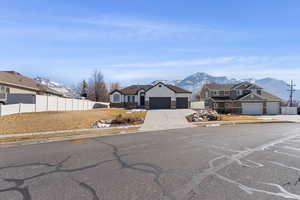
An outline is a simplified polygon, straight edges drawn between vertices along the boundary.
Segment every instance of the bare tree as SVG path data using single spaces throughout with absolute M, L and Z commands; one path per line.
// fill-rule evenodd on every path
M 113 82 L 112 84 L 111 82 L 110 91 L 117 90 L 121 89 L 121 87 L 120 83 L 116 82 Z
M 106 84 L 104 81 L 104 77 L 101 72 L 100 70 L 95 70 L 89 80 L 88 89 L 88 93 L 87 95 L 88 99 L 95 101 L 100 101 L 107 102 L 109 98 L 108 91 L 106 85 Z

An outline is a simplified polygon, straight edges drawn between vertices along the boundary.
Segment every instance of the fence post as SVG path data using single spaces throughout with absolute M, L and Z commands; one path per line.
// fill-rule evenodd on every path
M 2 106 L 4 105 L 0 104 L 0 118 L 2 116 L 2 112 L 3 108 Z
M 21 113 L 21 103 L 19 103 L 19 113 Z

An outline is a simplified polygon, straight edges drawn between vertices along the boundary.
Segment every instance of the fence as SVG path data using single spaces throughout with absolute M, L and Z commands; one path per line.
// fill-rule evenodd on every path
M 36 95 L 35 104 L 22 104 L 0 105 L 0 116 L 8 115 L 13 114 L 19 113 L 34 112 L 58 111 L 67 111 L 84 110 L 88 110 L 93 109 L 94 106 L 96 102 L 88 101 L 90 100 L 70 99 L 53 96 L 46 96 Z
M 281 107 L 281 114 L 284 115 L 297 115 L 298 114 L 297 107 Z
M 198 101 L 196 102 L 191 102 L 191 108 L 194 109 L 205 109 L 205 105 L 204 101 Z

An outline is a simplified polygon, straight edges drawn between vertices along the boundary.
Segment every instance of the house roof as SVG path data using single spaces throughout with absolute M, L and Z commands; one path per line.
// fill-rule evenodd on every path
M 261 95 L 262 97 L 263 98 L 269 101 L 282 101 L 282 99 L 268 92 L 264 91 L 263 90 Z
M 135 95 L 139 92 L 138 91 L 142 90 L 142 89 L 146 91 L 154 87 L 159 83 L 164 85 L 175 92 L 176 93 L 192 93 L 189 91 L 184 89 L 173 85 L 167 84 L 165 84 L 160 82 L 154 85 L 132 85 L 119 90 L 114 90 L 111 92 L 109 93 L 111 94 L 117 91 L 125 95 Z
M 246 82 L 242 82 L 238 84 L 235 84 L 232 89 L 237 89 L 235 88 L 242 89 L 247 89 L 253 87 L 263 89 L 261 87 L 254 83 Z
M 38 83 L 34 80 L 30 78 L 24 76 L 17 72 L 13 71 L 0 71 L 0 83 L 7 85 L 15 86 L 17 87 L 35 91 L 45 92 L 48 93 L 62 96 L 62 94 L 41 84 Z
M 224 90 L 224 91 L 233 89 L 237 88 L 242 89 L 246 89 L 252 87 L 254 87 L 262 89 L 261 87 L 256 84 L 247 82 L 241 82 L 243 83 L 233 84 L 220 84 L 214 83 L 206 84 L 202 87 L 205 87 L 211 90 Z
M 212 90 L 229 90 L 237 84 L 222 84 L 212 83 L 208 83 L 210 84 L 206 84 L 202 87 L 205 87 Z

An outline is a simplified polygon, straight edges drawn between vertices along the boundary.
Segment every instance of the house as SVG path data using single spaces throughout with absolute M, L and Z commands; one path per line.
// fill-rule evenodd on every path
M 190 106 L 191 97 L 192 93 L 191 92 L 173 85 L 166 84 L 159 82 L 153 85 L 132 85 L 128 87 L 118 90 L 114 90 L 110 92 L 110 102 L 111 107 L 137 108 L 154 109 L 182 109 L 189 108 Z
M 273 115 L 280 114 L 281 99 L 267 92 L 261 87 L 255 84 L 247 82 L 243 82 L 238 84 L 219 84 L 213 83 L 209 84 L 205 84 L 200 92 L 200 99 L 205 101 L 205 107 L 208 108 L 214 109 L 220 113 L 228 113 L 248 115 Z
M 0 71 L 0 103 L 3 104 L 26 103 L 33 103 L 35 95 L 39 95 L 56 96 L 62 97 L 63 95 L 60 93 L 56 91 L 38 83 L 34 80 L 30 78 L 26 77 L 19 73 L 14 71 Z

